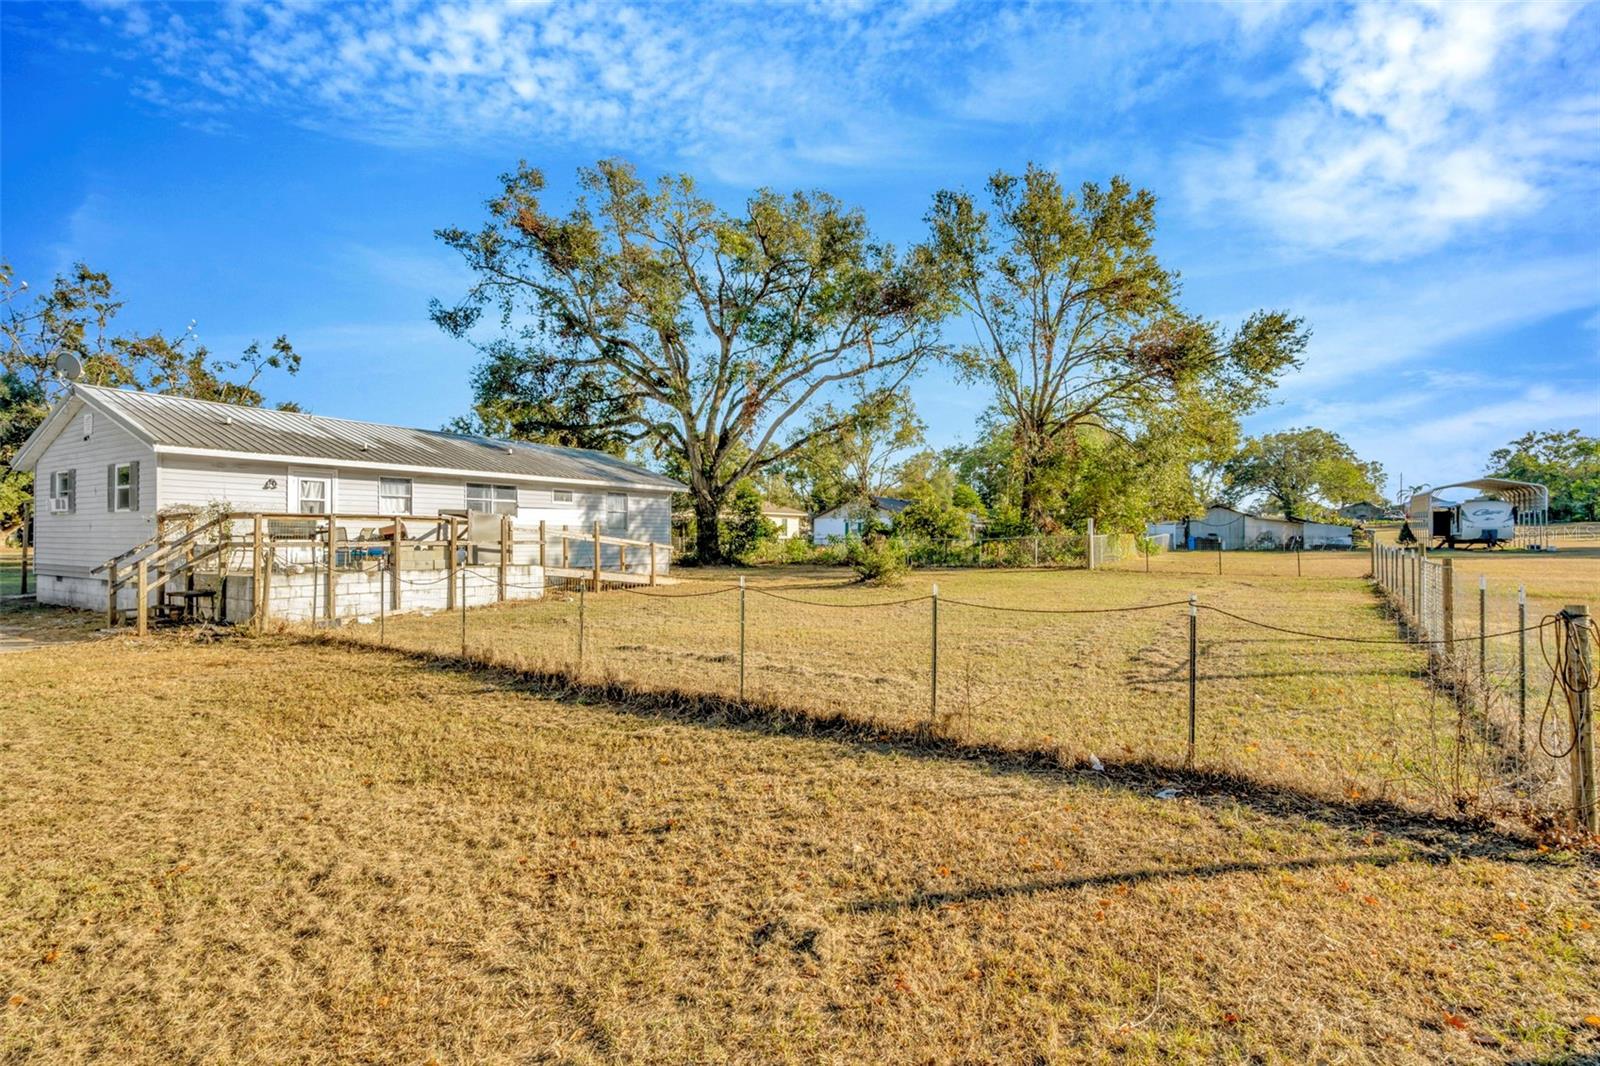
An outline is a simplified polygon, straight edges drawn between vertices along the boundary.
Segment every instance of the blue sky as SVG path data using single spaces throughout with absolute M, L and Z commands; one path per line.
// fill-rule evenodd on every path
M 1528 429 L 1600 426 L 1600 7 L 1556 4 L 1353 5 L 872 4 L 712 5 L 5 4 L 0 10 L 0 252 L 35 286 L 79 259 L 111 274 L 127 299 L 126 326 L 180 330 L 190 322 L 220 354 L 286 332 L 306 360 L 300 377 L 269 382 L 270 399 L 296 399 L 317 412 L 431 427 L 466 409 L 473 354 L 427 322 L 428 298 L 458 296 L 467 277 L 431 231 L 480 221 L 497 174 L 527 157 L 564 193 L 577 166 L 623 154 L 648 173 L 686 170 L 729 205 L 757 186 L 825 188 L 864 208 L 878 234 L 903 245 L 919 238 L 931 193 L 1035 162 L 1059 169 L 1069 184 L 1122 173 L 1160 196 L 1160 253 L 1184 278 L 1189 309 L 1231 324 L 1259 306 L 1301 313 L 1315 332 L 1307 362 L 1248 429 L 1322 424 L 1408 480 L 1440 483 L 1479 472 L 1488 451 Z M 913 388 L 935 444 L 969 438 L 987 397 L 933 370 Z

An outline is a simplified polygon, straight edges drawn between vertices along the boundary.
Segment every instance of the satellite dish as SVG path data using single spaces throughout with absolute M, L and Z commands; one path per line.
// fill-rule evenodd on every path
M 83 372 L 83 363 L 74 353 L 64 352 L 57 356 L 54 362 L 54 367 L 58 375 L 66 381 L 75 382 L 81 379 Z

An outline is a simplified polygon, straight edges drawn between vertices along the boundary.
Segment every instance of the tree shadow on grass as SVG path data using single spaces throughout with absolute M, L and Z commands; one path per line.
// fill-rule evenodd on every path
M 567 672 L 485 661 L 441 653 L 354 641 L 323 632 L 294 639 L 407 659 L 427 669 L 477 674 L 500 688 L 578 704 L 602 703 L 629 715 L 713 729 L 741 729 L 763 734 L 826 740 L 871 751 L 979 766 L 997 774 L 1019 774 L 1147 795 L 1164 788 L 1177 788 L 1190 799 L 1223 799 L 1276 818 L 1300 819 L 1338 828 L 1381 833 L 1426 849 L 1444 849 L 1450 856 L 1487 858 L 1511 862 L 1541 862 L 1530 835 L 1483 817 L 1456 817 L 1426 812 L 1381 799 L 1341 800 L 1235 772 L 1193 769 L 1155 759 L 1102 760 L 1100 771 L 1039 747 L 994 745 L 941 735 L 924 725 L 908 727 L 860 719 L 845 712 L 822 712 L 765 701 L 650 688 L 614 680 L 587 680 Z M 1579 853 L 1579 861 L 1600 867 L 1600 853 L 1591 848 Z
M 976 886 L 955 890 L 920 893 L 905 897 L 884 897 L 854 901 L 842 909 L 852 913 L 888 913 L 936 908 L 947 905 L 1002 900 L 1097 887 L 1133 886 L 1151 881 L 1187 878 L 1214 878 L 1233 874 L 1286 873 L 1327 867 L 1359 864 L 1381 867 L 1410 862 L 1447 863 L 1454 857 L 1450 854 L 1431 851 L 1389 852 L 1377 853 L 1351 853 L 1259 862 L 1231 862 L 1169 867 L 1157 867 L 1073 877 L 1028 881 L 1011 884 Z

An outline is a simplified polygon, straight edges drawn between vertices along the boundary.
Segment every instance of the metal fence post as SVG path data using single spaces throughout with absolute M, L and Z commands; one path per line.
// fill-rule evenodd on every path
M 1196 595 L 1191 594 L 1189 601 L 1189 666 L 1188 689 L 1188 737 L 1186 759 L 1186 767 L 1191 770 L 1194 768 L 1197 728 L 1197 635 L 1198 603 Z
M 739 700 L 742 704 L 745 699 L 746 675 L 746 578 L 742 574 L 739 578 Z
M 379 568 L 380 581 L 379 596 L 380 615 L 379 619 L 380 625 L 380 645 L 386 644 L 386 602 L 388 591 L 386 587 L 388 583 L 387 578 L 388 567 L 386 565 Z
M 585 650 L 585 585 L 580 583 L 579 587 L 578 608 L 578 637 L 577 641 L 579 669 L 581 673 Z
M 1449 557 L 1442 561 L 1441 581 L 1442 585 L 1441 592 L 1443 623 L 1444 656 L 1447 662 L 1452 661 L 1455 653 L 1454 644 L 1454 593 L 1453 562 Z
M 1297 545 L 1295 552 L 1297 573 L 1297 577 L 1303 576 L 1301 556 L 1301 548 Z
M 1597 799 L 1591 680 L 1594 672 L 1592 622 L 1587 605 L 1567 605 L 1564 610 L 1566 653 L 1564 657 L 1565 676 L 1562 680 L 1569 706 L 1573 731 L 1571 761 L 1573 808 L 1572 820 L 1575 826 L 1593 832 L 1600 831 L 1600 804 Z
M 1217 572 L 1220 577 L 1223 571 L 1223 551 L 1220 538 L 1219 539 L 1217 554 Z
M 1525 736 L 1527 711 L 1527 652 L 1528 648 L 1527 627 L 1527 606 L 1525 585 L 1519 586 L 1518 607 L 1518 742 L 1518 750 L 1519 762 L 1526 762 L 1527 749 Z
M 461 654 L 462 658 L 467 658 L 467 581 L 468 567 L 464 565 L 460 567 L 460 588 L 461 614 L 460 618 Z
M 1479 594 L 1479 678 L 1484 697 L 1486 714 L 1488 709 L 1489 692 L 1487 676 L 1487 627 L 1486 623 L 1487 613 L 1487 575 L 1480 575 Z
M 939 610 L 939 594 L 938 583 L 933 583 L 931 593 L 931 676 L 930 699 L 930 727 L 937 721 L 938 692 Z

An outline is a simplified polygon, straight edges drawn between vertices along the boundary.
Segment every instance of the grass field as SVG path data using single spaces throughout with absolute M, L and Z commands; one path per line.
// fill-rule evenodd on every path
M 1171 802 L 1152 798 L 1160 779 L 1131 772 L 1066 773 L 876 740 L 870 732 L 745 726 L 542 696 L 490 671 L 461 671 L 395 654 L 278 638 L 205 640 L 179 633 L 6 656 L 0 749 L 0 1061 L 169 1061 L 1310 1062 L 1577 1061 L 1600 1051 L 1600 874 L 1591 855 L 1541 851 L 1494 834 L 1310 801 L 1295 806 L 1219 786 Z
M 14 595 L 20 591 L 21 571 L 21 554 L 19 549 L 0 548 L 0 596 Z
M 1188 599 L 1285 628 L 1381 641 L 1397 635 L 1364 579 L 1365 554 L 1316 553 L 1317 576 L 1251 572 L 1282 564 L 1280 558 L 1242 552 L 1225 558 L 1224 576 L 1193 572 L 1194 557 L 1158 556 L 1149 575 L 1140 567 L 1105 571 L 918 571 L 899 589 L 871 589 L 846 583 L 847 571 L 832 569 L 747 572 L 745 696 L 808 716 L 850 719 L 904 732 L 921 727 L 963 743 L 1044 753 L 1066 764 L 1098 759 L 1166 768 L 1182 766 L 1187 746 Z M 1196 760 L 1203 770 L 1350 801 L 1377 799 L 1451 811 L 1462 798 L 1485 810 L 1514 808 L 1520 801 L 1501 740 L 1470 730 L 1458 738 L 1455 706 L 1428 683 L 1426 655 L 1408 647 L 1322 641 L 1263 630 L 1206 609 L 1200 614 Z M 586 597 L 582 676 L 651 690 L 731 697 L 739 690 L 739 600 L 733 571 L 684 571 L 682 584 L 646 592 L 607 592 Z M 520 668 L 565 670 L 578 664 L 578 604 L 574 598 L 552 596 L 542 602 L 470 611 L 465 642 L 474 658 Z M 462 648 L 460 617 L 441 614 L 386 619 L 381 637 L 394 646 L 455 654 Z M 940 584 L 939 701 L 932 706 L 930 588 Z M 377 642 L 376 624 L 345 628 L 348 639 Z M 1030 611 L 1105 609 L 1119 613 L 1061 615 Z M 1557 794 L 1558 778 L 1546 773 L 1541 786 Z M 1152 611 L 1119 609 L 1165 603 Z

